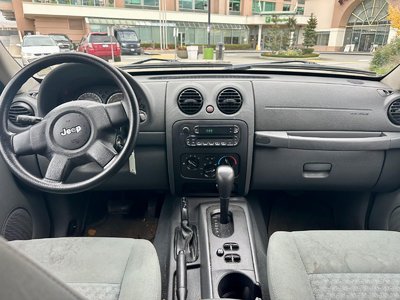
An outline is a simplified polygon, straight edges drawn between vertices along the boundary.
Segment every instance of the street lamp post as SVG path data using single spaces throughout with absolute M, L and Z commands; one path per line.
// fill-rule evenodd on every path
M 211 26 L 211 0 L 208 0 L 208 23 L 207 28 L 208 38 L 207 36 L 208 40 L 208 48 L 210 48 L 210 42 Z

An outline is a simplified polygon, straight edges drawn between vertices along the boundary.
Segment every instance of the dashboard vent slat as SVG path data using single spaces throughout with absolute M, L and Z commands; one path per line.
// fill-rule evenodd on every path
M 20 101 L 12 104 L 9 111 L 8 116 L 9 121 L 13 124 L 17 126 L 23 127 L 22 125 L 17 122 L 17 116 L 19 115 L 34 116 L 34 112 L 31 106 L 24 102 L 20 102 Z
M 224 113 L 229 115 L 237 113 L 240 109 L 242 105 L 243 101 L 241 94 L 236 89 L 230 88 L 226 88 L 220 92 L 217 98 L 217 105 L 220 111 Z
M 391 122 L 397 125 L 400 125 L 400 99 L 397 99 L 391 103 L 388 109 L 388 116 Z
M 203 97 L 200 93 L 200 92 L 195 89 L 190 88 L 182 91 L 179 95 L 177 101 L 178 101 L 178 105 L 181 111 L 186 114 L 191 115 L 193 115 L 199 112 L 203 105 Z

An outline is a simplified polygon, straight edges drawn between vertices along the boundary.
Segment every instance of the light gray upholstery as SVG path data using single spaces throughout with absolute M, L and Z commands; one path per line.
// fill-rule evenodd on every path
M 24 255 L 12 248 L 4 239 L 0 237 L 0 299 L 15 300 L 65 300 L 83 300 L 82 296 L 71 288 L 67 286 L 38 265 L 33 261 Z
M 114 238 L 57 238 L 55 239 L 47 239 L 24 241 L 14 241 L 9 244 L 36 262 L 50 273 L 69 286 L 87 299 L 94 300 L 140 299 L 159 300 L 161 296 L 161 280 L 159 264 L 156 252 L 152 244 L 145 240 Z
M 271 300 L 297 299 L 400 299 L 400 233 L 384 231 L 306 231 L 304 232 L 277 232 L 272 235 L 269 242 L 267 260 L 268 283 Z

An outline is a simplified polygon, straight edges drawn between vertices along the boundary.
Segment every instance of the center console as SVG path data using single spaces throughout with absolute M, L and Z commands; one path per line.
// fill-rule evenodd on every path
M 172 132 L 173 142 L 172 141 L 174 167 L 175 189 L 175 193 L 186 195 L 198 192 L 207 193 L 216 193 L 215 182 L 216 170 L 218 166 L 227 165 L 233 168 L 235 175 L 234 192 L 238 194 L 243 194 L 245 190 L 248 148 L 248 126 L 244 121 L 236 120 L 184 120 L 178 121 L 173 124 Z
M 175 221 L 171 228 L 171 234 L 174 238 L 170 250 L 169 270 L 171 280 L 168 281 L 168 299 L 215 299 L 224 298 L 252 300 L 261 297 L 250 214 L 245 198 L 241 197 L 248 193 L 252 166 L 254 131 L 254 96 L 252 82 L 246 80 L 217 83 L 209 80 L 200 80 L 195 82 L 170 81 L 167 86 L 165 115 L 168 170 L 171 193 L 176 197 L 174 203 L 175 211 L 180 210 L 179 222 Z M 225 111 L 221 105 L 236 105 L 235 99 L 229 98 L 240 95 L 241 104 L 235 112 Z M 181 99 L 182 91 L 191 91 L 190 99 Z M 222 92 L 236 90 L 235 94 L 227 94 L 226 99 L 219 98 Z M 182 109 L 182 103 L 191 109 Z

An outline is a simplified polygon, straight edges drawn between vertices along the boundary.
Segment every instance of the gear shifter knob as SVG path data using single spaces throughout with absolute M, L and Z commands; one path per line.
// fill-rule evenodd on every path
M 220 201 L 220 224 L 226 224 L 230 221 L 228 220 L 229 202 L 230 196 L 233 189 L 234 179 L 234 171 L 231 166 L 222 165 L 217 168 L 216 175 L 216 179 L 219 193 Z

